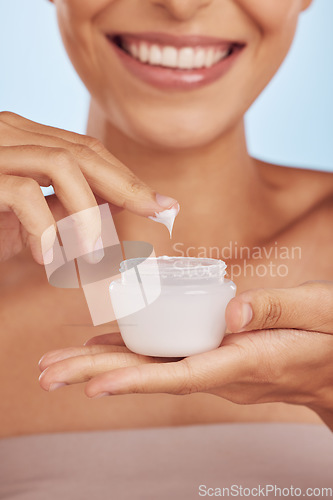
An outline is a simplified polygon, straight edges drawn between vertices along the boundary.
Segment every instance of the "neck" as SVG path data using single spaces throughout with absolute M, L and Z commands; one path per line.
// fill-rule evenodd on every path
M 146 147 L 123 134 L 111 124 L 93 101 L 91 106 L 88 125 L 88 134 L 101 140 L 110 152 L 127 166 L 140 178 L 157 191 L 173 197 L 179 201 L 182 213 L 188 216 L 184 221 L 184 226 L 197 227 L 201 224 L 212 233 L 216 232 L 214 228 L 218 223 L 228 237 L 227 239 L 249 244 L 265 240 L 268 236 L 266 224 L 258 223 L 267 212 L 267 198 L 264 194 L 264 185 L 259 174 L 259 162 L 249 156 L 246 145 L 244 122 L 240 122 L 218 139 L 203 147 L 182 150 L 164 151 Z M 266 212 L 262 209 L 265 204 Z

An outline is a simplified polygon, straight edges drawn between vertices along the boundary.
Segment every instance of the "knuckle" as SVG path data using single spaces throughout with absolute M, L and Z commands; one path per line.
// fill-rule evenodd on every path
M 117 359 L 116 363 L 117 367 L 122 368 L 124 368 L 132 366 L 132 360 L 131 355 L 130 355 L 126 352 L 117 352 Z
M 264 313 L 264 318 L 269 325 L 274 326 L 278 323 L 282 315 L 282 306 L 281 302 L 279 298 L 274 296 L 269 296 L 267 302 L 266 309 Z
M 41 195 L 41 191 L 38 182 L 31 178 L 19 178 L 21 179 L 17 179 L 17 183 L 16 188 L 15 188 L 20 197 L 32 198 Z
M 137 365 L 139 366 L 132 366 L 130 369 L 133 376 L 133 380 L 135 380 L 135 381 L 131 387 L 131 392 L 136 393 L 144 393 L 145 391 L 145 385 L 143 380 L 143 376 L 142 372 L 141 365 Z
M 101 151 L 105 150 L 105 147 L 103 143 L 98 139 L 94 137 L 90 136 L 84 136 L 84 140 L 83 144 L 87 147 L 92 150 L 96 153 L 100 153 Z
M 127 185 L 127 190 L 133 195 L 140 193 L 143 189 L 144 185 L 138 178 L 134 177 L 130 179 Z
M 72 150 L 74 155 L 79 158 L 86 159 L 90 158 L 93 154 L 92 148 L 90 148 L 87 144 L 83 143 L 72 144 Z
M 194 393 L 199 392 L 199 388 L 197 386 L 194 381 L 195 379 L 193 371 L 191 364 L 186 357 L 181 363 L 182 363 L 183 367 L 183 375 L 181 380 L 178 385 L 177 389 L 177 393 L 182 395 L 186 395 Z
M 86 360 L 88 371 L 91 373 L 95 373 L 95 372 L 97 368 L 96 358 L 93 354 L 89 354 L 88 356 L 87 354 Z
M 145 185 L 137 178 L 133 175 L 128 179 L 124 179 L 122 189 L 123 195 L 122 208 L 128 209 L 129 208 L 134 197 L 141 195 L 145 189 Z
M 65 170 L 67 171 L 75 168 L 76 167 L 76 163 L 74 158 L 71 152 L 66 149 L 62 148 L 53 148 L 51 152 L 52 160 L 56 163 L 57 167 L 57 169 Z
M 264 325 L 268 325 L 273 328 L 279 321 L 282 315 L 282 304 L 280 298 L 276 294 L 268 292 L 264 289 L 258 289 L 255 294 L 254 299 L 254 304 L 259 306 L 255 307 L 257 311 L 257 315 L 260 322 Z
M 10 120 L 17 119 L 18 117 L 18 115 L 14 113 L 7 111 L 1 111 L 0 114 L 0 121 L 4 121 L 5 122 Z

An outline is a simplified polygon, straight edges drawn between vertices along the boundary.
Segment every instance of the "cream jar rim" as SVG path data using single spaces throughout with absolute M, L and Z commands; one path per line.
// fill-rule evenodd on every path
M 175 277 L 180 276 L 184 278 L 194 278 L 203 277 L 201 278 L 214 277 L 223 279 L 226 273 L 226 265 L 224 261 L 218 259 L 176 256 L 165 256 L 152 257 L 144 258 L 142 257 L 127 259 L 120 263 L 120 272 L 124 273 L 136 267 L 143 276 L 154 276 L 159 275 L 163 277 Z

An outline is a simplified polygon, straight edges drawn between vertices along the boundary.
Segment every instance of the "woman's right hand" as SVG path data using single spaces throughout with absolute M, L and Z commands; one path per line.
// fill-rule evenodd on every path
M 1 112 L 0 117 L 0 262 L 17 254 L 26 246 L 30 246 L 34 259 L 41 264 L 52 260 L 52 248 L 56 235 L 56 220 L 77 213 L 78 220 L 79 236 L 87 252 L 93 252 L 100 244 L 100 235 L 101 227 L 99 210 L 85 210 L 97 206 L 97 201 L 103 200 L 121 209 L 127 209 L 139 215 L 149 216 L 170 208 L 177 203 L 174 199 L 157 194 L 137 177 L 105 148 L 101 142 L 94 138 L 39 124 L 9 112 Z M 52 185 L 56 194 L 45 198 L 39 187 Z

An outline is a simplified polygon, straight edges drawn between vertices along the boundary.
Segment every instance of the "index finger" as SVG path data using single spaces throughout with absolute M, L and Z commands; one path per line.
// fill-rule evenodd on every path
M 7 136 L 8 145 L 24 144 L 29 145 L 37 143 L 41 146 L 62 148 L 69 151 L 77 160 L 86 179 L 94 192 L 104 200 L 143 216 L 155 216 L 159 213 L 172 208 L 178 213 L 179 207 L 177 200 L 168 196 L 161 195 L 152 189 L 140 179 L 125 165 L 111 154 L 98 139 L 36 123 L 13 113 L 4 112 L 0 113 L 0 121 L 7 124 L 13 129 Z M 26 131 L 26 136 L 15 137 L 15 129 Z M 5 132 L 1 135 L 5 137 Z

